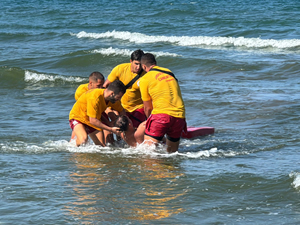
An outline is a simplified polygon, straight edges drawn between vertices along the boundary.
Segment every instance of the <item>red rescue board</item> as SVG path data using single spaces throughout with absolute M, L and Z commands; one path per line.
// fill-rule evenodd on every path
M 214 132 L 214 128 L 212 127 L 189 127 L 188 125 L 187 130 L 188 131 L 183 131 L 181 137 L 184 138 L 192 138 L 200 136 L 204 136 L 206 135 L 213 134 Z

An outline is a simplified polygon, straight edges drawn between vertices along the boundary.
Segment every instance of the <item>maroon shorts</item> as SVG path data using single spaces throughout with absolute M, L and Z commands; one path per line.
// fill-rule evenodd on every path
M 105 117 L 109 122 L 109 118 L 108 115 L 104 112 L 103 111 L 101 116 Z M 109 125 L 105 122 L 101 121 L 103 123 L 108 126 Z
M 147 118 L 144 112 L 144 108 L 140 108 L 142 109 L 138 109 L 132 112 L 128 112 L 126 113 L 129 118 L 130 118 L 132 122 L 134 127 L 136 128 L 143 122 L 147 120 Z
M 92 132 L 97 131 L 96 129 L 89 126 L 77 120 L 73 119 L 71 119 L 70 121 L 69 119 L 69 124 L 72 130 L 73 130 L 75 126 L 79 124 L 83 124 L 87 133 L 87 134 L 94 133 Z
M 146 125 L 145 134 L 156 139 L 157 140 L 161 141 L 163 137 L 166 133 L 167 134 L 167 138 L 171 141 L 175 142 L 179 141 L 181 136 L 182 130 L 186 127 L 186 123 L 185 118 L 178 118 L 170 116 L 166 114 L 152 114 L 148 119 L 146 123 Z

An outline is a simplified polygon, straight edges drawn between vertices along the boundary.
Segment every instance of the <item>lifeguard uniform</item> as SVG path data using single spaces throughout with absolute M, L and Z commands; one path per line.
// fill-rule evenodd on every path
M 88 87 L 89 83 L 85 84 L 81 84 L 77 89 L 75 93 L 75 100 L 77 101 L 81 95 L 89 90 Z M 109 119 L 108 115 L 104 112 L 103 111 L 102 116 L 104 116 L 108 121 Z
M 75 97 L 76 102 L 82 94 L 89 90 L 88 87 L 89 83 L 85 84 L 81 84 L 77 89 L 76 88 Z
M 139 124 L 147 119 L 144 110 L 143 102 L 141 98 L 141 94 L 139 88 L 137 84 L 140 78 L 133 84 L 133 85 L 126 90 L 126 93 L 122 96 L 121 101 L 123 107 L 126 111 L 128 116 L 129 116 L 133 123 L 134 127 L 138 127 Z M 125 63 L 117 66 L 112 70 L 107 79 L 111 82 L 112 82 L 117 79 L 121 81 L 126 85 L 134 78 L 135 78 L 137 74 L 131 72 L 131 63 Z M 145 73 L 144 71 L 141 75 L 141 78 Z
M 166 133 L 169 140 L 174 142 L 179 141 L 182 131 L 186 127 L 185 114 L 185 108 L 180 89 L 179 85 L 176 79 L 172 76 L 162 72 L 154 71 L 150 71 L 141 78 L 139 83 L 141 95 L 143 101 L 148 101 L 152 100 L 153 109 L 150 116 L 147 121 L 146 126 L 145 134 L 154 138 L 161 141 L 163 137 Z M 168 69 L 156 66 L 152 69 L 159 69 L 163 71 L 172 72 Z
M 71 128 L 73 129 L 78 122 L 83 124 L 86 126 L 86 130 L 88 134 L 91 133 L 96 130 L 101 130 L 100 128 L 95 126 L 90 123 L 89 118 L 90 117 L 95 118 L 99 120 L 101 120 L 101 116 L 104 111 L 109 107 L 119 112 L 123 112 L 123 108 L 120 101 L 118 101 L 114 104 L 110 102 L 107 105 L 103 95 L 103 94 L 105 90 L 96 88 L 88 91 L 81 95 L 74 105 L 69 115 L 69 120 Z

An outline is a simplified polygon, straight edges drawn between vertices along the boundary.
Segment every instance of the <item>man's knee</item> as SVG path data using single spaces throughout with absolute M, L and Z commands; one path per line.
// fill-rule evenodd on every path
M 83 124 L 80 124 L 76 125 L 74 129 L 73 128 L 74 134 L 75 134 L 77 138 L 76 139 L 76 145 L 78 146 L 84 144 L 88 142 L 88 135 Z
M 167 138 L 166 144 L 167 148 L 167 152 L 171 153 L 176 152 L 178 151 L 179 145 L 179 141 L 175 142 L 171 141 L 168 139 Z
M 86 135 L 79 135 L 81 136 L 77 136 L 76 142 L 77 146 L 79 146 L 83 144 L 86 144 L 88 141 L 88 136 Z

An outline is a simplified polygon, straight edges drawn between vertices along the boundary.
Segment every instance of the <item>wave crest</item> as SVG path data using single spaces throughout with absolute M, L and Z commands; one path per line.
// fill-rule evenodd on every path
M 134 50 L 125 49 L 121 49 L 109 47 L 110 48 L 104 48 L 92 50 L 91 53 L 99 53 L 103 55 L 108 56 L 112 55 L 114 56 L 118 55 L 125 56 L 129 56 L 129 58 Z M 182 55 L 174 54 L 176 53 L 162 52 L 150 52 L 153 54 L 157 57 L 162 56 L 179 57 Z M 147 52 L 146 50 L 145 52 Z
M 53 82 L 58 81 L 77 82 L 85 82 L 86 80 L 86 78 L 69 76 L 53 75 L 40 73 L 37 73 L 29 71 L 25 71 L 25 75 L 24 80 L 27 82 L 34 82 L 49 81 Z
M 91 38 L 95 39 L 106 38 L 111 38 L 123 40 L 140 44 L 154 43 L 161 42 L 166 42 L 177 45 L 182 46 L 225 46 L 255 48 L 266 48 L 270 47 L 280 49 L 287 49 L 291 48 L 300 47 L 300 39 L 288 39 L 284 40 L 266 39 L 256 38 L 234 37 L 220 37 L 198 36 L 153 36 L 140 33 L 124 31 L 122 32 L 113 30 L 102 33 L 89 33 L 82 31 L 76 34 L 70 33 L 79 38 Z
M 300 173 L 298 172 L 293 172 L 289 174 L 290 178 L 291 178 L 293 179 L 292 186 L 297 189 L 300 189 Z

